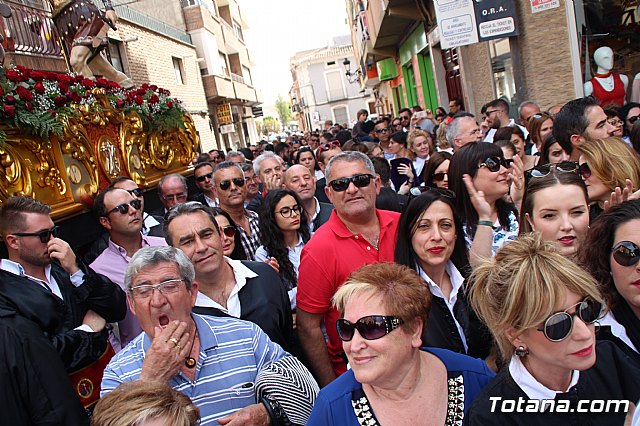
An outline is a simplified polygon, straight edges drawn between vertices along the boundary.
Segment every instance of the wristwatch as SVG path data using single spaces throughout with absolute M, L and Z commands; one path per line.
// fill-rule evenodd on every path
M 288 418 L 284 410 L 279 402 L 274 399 L 266 395 L 261 398 L 260 402 L 264 405 L 266 409 L 271 421 L 271 425 L 276 426 L 291 426 L 291 423 Z

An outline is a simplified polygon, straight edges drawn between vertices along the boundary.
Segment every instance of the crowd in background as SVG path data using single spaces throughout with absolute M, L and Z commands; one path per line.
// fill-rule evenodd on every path
M 399 110 L 397 116 L 371 115 L 362 109 L 353 124 L 325 122 L 321 129 L 231 151 L 213 150 L 194 158 L 194 192 L 181 174 L 166 174 L 157 185 L 160 209 L 145 211 L 145 193 L 128 176 L 115 179 L 95 200 L 94 213 L 104 231 L 81 261 L 57 234 L 46 205 L 25 197 L 13 197 L 0 207 L 0 230 L 10 256 L 0 263 L 1 282 L 31 283 L 33 296 L 52 317 L 47 325 L 23 312 L 28 305 L 16 291 L 0 286 L 0 313 L 16 311 L 47 333 L 43 337 L 23 323 L 42 345 L 60 356 L 51 371 L 72 372 L 94 364 L 109 347 L 114 351 L 104 363 L 100 399 L 92 419 L 94 425 L 153 424 L 251 424 L 371 425 L 406 424 L 630 424 L 640 394 L 640 104 L 603 107 L 591 96 L 544 108 L 528 100 L 515 113 L 503 98 L 484 104 L 479 118 L 466 111 L 460 98 L 432 111 L 416 106 Z M 627 401 L 622 410 L 578 411 L 583 401 Z M 28 418 L 34 398 L 12 395 L 14 419 Z M 81 418 L 70 387 L 58 418 Z M 501 401 L 550 401 L 519 413 Z M 63 388 L 57 374 L 40 397 L 55 404 L 48 391 Z M 17 336 L 6 334 L 2 346 L 29 349 Z M 54 313 L 54 303 L 68 308 L 67 314 Z M 36 412 L 56 418 L 47 405 Z M 52 348 L 47 347 L 47 336 L 57 336 Z

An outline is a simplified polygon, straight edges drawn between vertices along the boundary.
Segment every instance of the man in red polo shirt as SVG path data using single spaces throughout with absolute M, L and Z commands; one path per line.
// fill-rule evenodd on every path
M 399 213 L 375 209 L 375 200 L 380 188 L 380 182 L 368 157 L 360 152 L 351 151 L 336 155 L 330 161 L 325 170 L 327 185 L 325 190 L 335 209 L 330 218 L 314 235 L 302 250 L 299 274 L 297 300 L 297 324 L 300 340 L 310 367 L 320 385 L 324 386 L 346 371 L 346 363 L 343 356 L 342 342 L 338 337 L 335 324 L 340 315 L 332 306 L 331 300 L 335 292 L 346 280 L 351 273 L 366 264 L 388 261 L 393 263 Z M 321 327 L 323 320 L 330 340 L 326 344 Z

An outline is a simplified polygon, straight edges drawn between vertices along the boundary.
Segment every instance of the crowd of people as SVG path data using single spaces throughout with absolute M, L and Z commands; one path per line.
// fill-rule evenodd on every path
M 373 120 L 361 109 L 353 126 L 325 123 L 323 129 L 231 151 L 213 150 L 194 159 L 194 193 L 184 175 L 167 174 L 157 183 L 159 210 L 145 210 L 145 191 L 127 176 L 117 178 L 95 198 L 93 211 L 104 232 L 81 257 L 60 237 L 47 205 L 28 197 L 12 196 L 0 206 L 0 233 L 9 255 L 0 261 L 0 325 L 3 377 L 1 407 L 10 424 L 177 425 L 360 425 L 459 424 L 482 425 L 629 424 L 640 419 L 640 225 L 640 104 L 603 108 L 590 96 L 542 110 L 535 102 L 522 102 L 513 120 L 508 102 L 500 98 L 483 105 L 480 118 L 466 112 L 460 98 L 434 112 L 415 107 Z

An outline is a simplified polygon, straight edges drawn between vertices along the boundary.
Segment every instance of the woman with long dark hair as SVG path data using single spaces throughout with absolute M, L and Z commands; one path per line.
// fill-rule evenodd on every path
M 488 355 L 491 342 L 487 332 L 479 334 L 480 325 L 470 311 L 465 293 L 465 281 L 471 273 L 462 223 L 455 212 L 454 195 L 451 191 L 445 189 L 431 188 L 410 202 L 400 219 L 395 252 L 395 261 L 416 271 L 428 285 L 433 297 L 433 302 L 426 328 L 423 332 L 423 345 L 447 349 L 476 357 L 484 358 Z
M 448 189 L 448 171 L 452 154 L 446 151 L 440 151 L 432 154 L 426 163 L 421 176 L 421 181 L 424 182 L 427 187 L 435 187 Z
M 246 260 L 247 257 L 242 246 L 240 233 L 236 232 L 236 224 L 227 212 L 215 206 L 212 210 L 217 223 L 221 229 L 220 233 L 222 238 L 224 255 L 235 260 Z
M 578 255 L 580 263 L 598 282 L 599 288 L 607 303 L 607 313 L 601 322 L 603 329 L 601 334 L 607 335 L 630 355 L 635 355 L 635 359 L 640 359 L 640 288 L 640 200 L 631 200 L 615 206 L 600 215 L 592 224 L 587 236 L 585 243 L 581 245 Z M 626 345 L 619 345 L 622 341 Z M 617 338 L 611 338 L 611 334 Z
M 276 189 L 268 192 L 261 205 L 259 211 L 261 238 L 262 245 L 256 252 L 255 257 L 256 261 L 263 261 L 271 257 L 275 258 L 279 265 L 279 274 L 284 285 L 289 294 L 292 309 L 295 309 L 295 297 L 297 292 L 298 268 L 300 261 L 300 254 L 304 246 L 311 238 L 307 215 L 304 212 L 301 201 L 296 193 L 287 189 Z
M 470 261 L 473 267 L 481 258 L 492 257 L 506 242 L 514 240 L 518 235 L 519 230 L 517 209 L 514 204 L 506 200 L 506 196 L 509 192 L 509 176 L 508 167 L 501 149 L 492 143 L 474 142 L 460 148 L 452 158 L 449 168 L 449 187 L 456 195 L 456 211 L 460 216 L 464 226 L 465 236 L 470 252 Z

